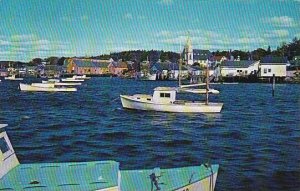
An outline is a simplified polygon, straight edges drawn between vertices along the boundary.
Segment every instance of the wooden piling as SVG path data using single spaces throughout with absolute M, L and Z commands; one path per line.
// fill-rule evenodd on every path
M 273 74 L 272 81 L 272 95 L 274 98 L 275 90 L 275 74 Z

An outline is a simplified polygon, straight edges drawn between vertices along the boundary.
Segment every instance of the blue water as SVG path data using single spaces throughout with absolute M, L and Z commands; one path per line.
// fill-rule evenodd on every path
M 8 123 L 7 131 L 21 163 L 78 161 L 115 160 L 121 162 L 121 169 L 153 168 L 158 166 L 162 168 L 196 165 L 207 162 L 220 164 L 220 169 L 215 190 L 300 190 L 300 84 L 276 84 L 275 97 L 272 97 L 271 84 L 256 84 L 214 85 L 221 93 L 217 96 L 210 96 L 211 100 L 223 102 L 224 106 L 221 114 L 196 114 L 145 112 L 122 109 L 119 94 L 150 93 L 155 86 L 176 86 L 176 82 L 168 81 L 155 82 L 128 80 L 113 78 L 92 78 L 81 86 L 77 92 L 71 93 L 37 93 L 19 92 L 17 82 L 0 81 L 0 123 Z

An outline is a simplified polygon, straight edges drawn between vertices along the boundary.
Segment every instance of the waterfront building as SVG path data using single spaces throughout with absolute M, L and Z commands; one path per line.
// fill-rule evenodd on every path
M 253 74 L 253 75 L 258 73 L 259 67 L 259 61 L 246 60 L 234 61 L 224 60 L 226 61 L 221 62 L 221 63 L 218 68 L 220 70 L 217 72 L 217 75 L 224 77 L 230 77 L 241 76 L 245 77 L 250 75 Z
M 262 79 L 274 77 L 273 76 L 274 74 L 276 78 L 285 78 L 287 74 L 287 64 L 288 62 L 286 57 L 282 57 L 266 56 L 261 60 L 259 68 L 259 77 Z
M 64 67 L 66 68 L 66 72 L 70 74 L 87 75 L 97 75 L 110 74 L 109 68 L 108 67 L 111 61 L 112 60 L 103 60 L 87 59 L 69 58 L 71 59 L 66 59 L 64 62 Z
M 193 65 L 197 63 L 198 64 L 201 66 L 206 66 L 207 62 L 207 60 L 211 57 L 211 53 L 209 50 L 193 49 L 192 42 L 189 36 L 187 40 L 187 41 L 184 47 L 183 53 L 185 62 L 188 65 Z
M 108 68 L 110 73 L 114 75 L 120 76 L 126 72 L 127 70 L 128 72 L 128 67 L 127 62 L 125 62 L 121 60 L 117 61 L 118 62 L 114 61 L 113 60 L 110 64 L 109 62 Z

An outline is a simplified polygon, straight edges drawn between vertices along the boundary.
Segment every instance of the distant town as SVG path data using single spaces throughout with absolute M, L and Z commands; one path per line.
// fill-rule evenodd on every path
M 33 58 L 29 63 L 14 61 L 0 61 L 0 77 L 15 75 L 16 76 L 49 78 L 58 77 L 66 75 L 74 75 L 105 76 L 125 78 L 132 78 L 146 80 L 178 80 L 180 72 L 182 79 L 187 79 L 195 83 L 200 81 L 204 78 L 207 66 L 209 71 L 210 80 L 217 82 L 269 82 L 274 75 L 277 82 L 287 82 L 300 83 L 300 77 L 299 71 L 300 67 L 300 40 L 295 38 L 289 43 L 283 43 L 275 50 L 271 50 L 270 45 L 267 50 L 259 48 L 251 52 L 238 50 L 212 51 L 193 48 L 192 41 L 189 37 L 181 54 L 176 52 L 153 50 L 148 51 L 144 50 L 135 50 L 118 52 L 92 57 L 61 57 Z

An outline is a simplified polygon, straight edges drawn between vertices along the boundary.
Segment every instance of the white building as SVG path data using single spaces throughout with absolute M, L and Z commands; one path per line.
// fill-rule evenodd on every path
M 259 61 L 243 60 L 239 61 L 223 61 L 220 65 L 218 74 L 221 76 L 225 77 L 242 76 L 247 76 L 251 74 L 255 74 L 258 72 L 259 66 Z
M 276 77 L 286 77 L 287 73 L 286 67 L 287 65 L 287 59 L 283 57 L 274 57 L 268 56 L 264 58 L 263 58 L 260 64 L 260 69 L 259 76 L 262 78 L 268 78 L 273 77 L 274 74 L 275 76 Z
M 194 65 L 192 64 L 197 63 L 201 66 L 206 66 L 208 60 L 211 54 L 209 50 L 207 50 L 193 49 L 192 44 L 190 37 L 188 37 L 186 44 L 183 51 L 184 59 L 188 65 Z

